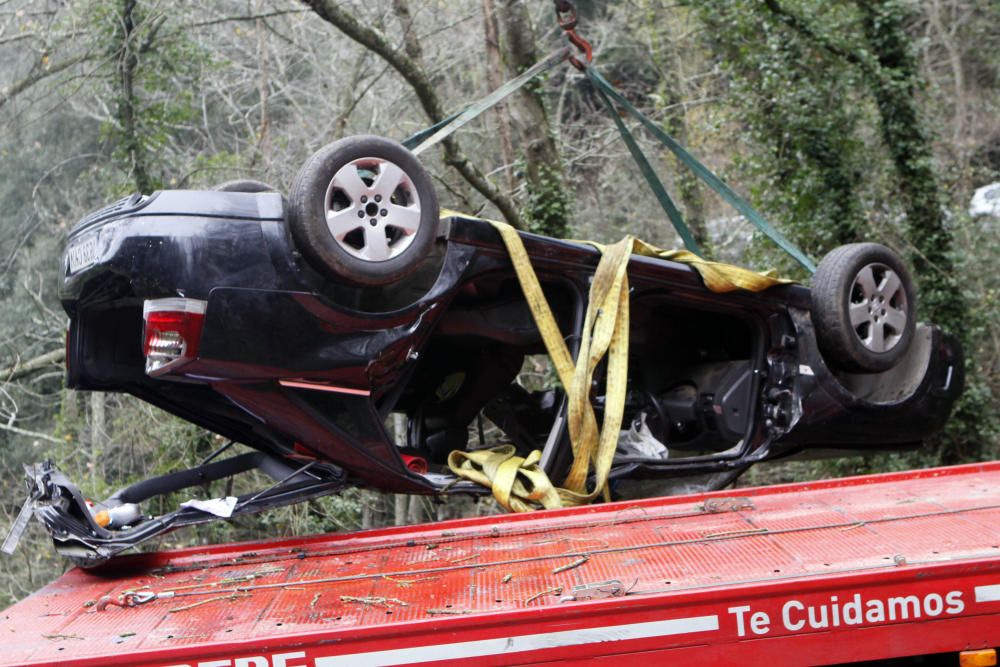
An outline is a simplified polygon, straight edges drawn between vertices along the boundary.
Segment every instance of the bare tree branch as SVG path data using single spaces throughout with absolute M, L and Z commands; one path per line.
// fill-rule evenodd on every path
M 11 382 L 32 374 L 54 364 L 60 363 L 64 360 L 65 354 L 65 350 L 60 348 L 43 354 L 33 358 L 23 363 L 15 363 L 15 365 L 0 372 L 0 379 L 6 382 Z
M 0 90 L 0 108 L 16 96 L 43 80 L 89 59 L 90 54 L 81 54 L 59 62 L 55 64 L 45 65 L 48 56 L 44 54 L 27 76 Z
M 445 117 L 442 105 L 434 87 L 421 66 L 407 54 L 392 46 L 382 33 L 360 21 L 333 0 L 301 0 L 318 15 L 354 41 L 375 53 L 387 62 L 404 78 L 414 91 L 425 113 L 432 122 L 438 122 Z M 462 153 L 453 136 L 442 141 L 445 163 L 452 167 L 474 188 L 489 201 L 494 204 L 508 222 L 516 227 L 523 228 L 521 217 L 513 200 L 498 190 Z
M 304 13 L 311 10 L 306 9 L 288 9 L 261 13 L 232 16 L 225 16 L 214 19 L 189 23 L 177 26 L 173 32 L 180 32 L 192 28 L 202 27 L 220 24 L 230 22 L 238 22 L 255 21 L 284 15 Z
M 27 430 L 0 422 L 0 429 L 21 435 L 40 439 L 57 444 L 64 444 L 64 441 L 50 435 L 38 432 Z
M 51 43 L 68 41 L 84 33 L 82 31 L 70 31 L 72 32 L 44 35 L 37 32 L 26 32 L 0 38 L 0 45 L 4 45 L 29 39 L 38 41 L 44 43 L 46 42 Z

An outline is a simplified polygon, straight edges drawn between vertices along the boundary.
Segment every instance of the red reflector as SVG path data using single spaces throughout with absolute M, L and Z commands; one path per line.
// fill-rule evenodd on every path
M 197 355 L 204 315 L 195 313 L 163 311 L 149 313 L 146 320 L 145 329 L 144 352 L 149 356 L 159 337 L 162 341 L 164 334 L 174 333 L 179 334 L 179 338 L 185 348 L 182 356 L 193 358 Z
M 401 456 L 408 470 L 420 474 L 426 474 L 428 471 L 428 464 L 426 460 L 420 457 L 418 457 L 401 454 Z

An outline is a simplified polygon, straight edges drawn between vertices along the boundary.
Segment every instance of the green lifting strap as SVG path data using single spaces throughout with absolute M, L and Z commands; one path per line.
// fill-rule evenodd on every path
M 415 133 L 405 139 L 401 142 L 404 147 L 411 151 L 429 137 L 442 128 L 448 125 L 456 119 L 463 111 L 458 111 L 429 127 Z
M 701 250 L 691 231 L 671 198 L 629 130 L 602 89 L 598 87 L 597 92 L 615 123 L 621 136 L 647 183 L 658 200 L 687 249 L 698 256 L 703 257 Z
M 401 143 L 416 156 L 438 143 L 523 86 L 540 74 L 566 59 L 570 52 L 570 47 L 563 47 L 553 51 L 521 74 L 505 83 L 479 100 L 436 124 L 409 137 Z
M 689 153 L 660 127 L 641 112 L 626 99 L 592 67 L 586 67 L 586 74 L 608 104 L 605 94 L 622 106 L 638 120 L 688 168 L 763 233 L 811 273 L 815 273 L 816 267 L 814 262 L 765 220 L 746 200 L 741 197 L 706 167 Z M 624 124 L 609 104 L 609 111 L 621 130 Z M 636 158 L 645 175 L 649 165 L 643 156 L 642 160 Z M 661 204 L 667 209 L 668 196 L 665 200 L 661 198 Z M 659 199 L 660 195 L 650 180 L 650 184 Z M 662 185 L 657 178 L 656 182 L 662 191 Z M 677 228 L 677 223 L 671 215 L 671 220 Z M 680 224 L 687 230 L 682 220 Z M 676 209 L 670 201 L 670 207 Z
M 815 263 L 776 229 L 755 209 L 678 143 L 658 125 L 640 111 L 625 98 L 593 67 L 585 67 L 585 72 L 615 123 L 622 138 L 644 177 L 687 249 L 700 256 L 701 251 L 688 226 L 628 128 L 615 109 L 612 101 L 622 106 L 643 125 L 701 180 L 733 207 L 758 229 L 811 273 L 816 271 Z M 570 51 L 568 46 L 552 52 L 529 69 L 464 109 L 409 137 L 402 142 L 405 147 L 418 154 L 438 143 L 554 65 L 565 60 Z

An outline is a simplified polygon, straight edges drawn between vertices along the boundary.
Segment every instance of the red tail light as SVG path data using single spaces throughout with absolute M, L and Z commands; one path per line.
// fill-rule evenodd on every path
M 144 323 L 143 351 L 146 359 L 146 373 L 152 375 L 156 375 L 197 357 L 200 339 L 207 302 L 198 300 L 182 298 L 146 300 L 143 311 Z

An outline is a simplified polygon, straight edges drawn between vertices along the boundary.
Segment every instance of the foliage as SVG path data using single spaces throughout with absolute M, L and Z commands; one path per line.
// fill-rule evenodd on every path
M 907 253 L 920 282 L 923 317 L 945 324 L 965 342 L 969 388 L 946 432 L 918 452 L 771 467 L 752 472 L 748 481 L 818 477 L 996 457 L 1000 435 L 996 393 L 1000 388 L 1000 225 L 965 213 L 972 190 L 1000 177 L 1000 49 L 996 49 L 997 4 L 954 0 L 834 0 L 639 0 L 629 3 L 580 2 L 580 32 L 595 43 L 597 65 L 633 102 L 659 121 L 815 257 L 843 242 L 864 239 L 886 242 Z M 310 153 L 343 134 L 377 133 L 399 139 L 428 124 L 422 99 L 409 80 L 374 52 L 345 37 L 304 5 L 283 0 L 211 0 L 196 4 L 157 0 L 10 0 L 0 18 L 0 188 L 5 213 L 0 236 L 0 358 L 5 368 L 61 348 L 65 323 L 58 297 L 61 247 L 73 221 L 126 192 L 164 187 L 209 187 L 234 177 L 251 177 L 286 187 Z M 443 204 L 498 218 L 507 199 L 533 230 L 607 242 L 628 231 L 663 246 L 677 241 L 592 90 L 575 69 L 560 67 L 539 82 L 531 112 L 517 98 L 506 103 L 554 143 L 558 159 L 530 160 L 526 145 L 505 156 L 491 114 L 461 130 L 462 153 L 422 155 L 434 174 Z M 0 383 L 0 423 L 21 431 L 0 430 L 3 515 L 11 520 L 21 504 L 20 465 L 50 457 L 95 497 L 147 475 L 197 463 L 221 444 L 217 437 L 128 397 L 66 391 L 59 364 L 49 364 L 27 377 Z M 442 110 L 452 112 L 486 92 L 482 1 L 345 0 L 331 4 L 377 30 L 390 54 L 412 53 Z M 434 506 L 428 501 L 353 491 L 291 508 L 170 534 L 151 548 L 375 526 L 387 522 L 491 510 L 486 502 Z M 677 164 L 642 131 L 635 135 L 717 257 L 755 266 L 795 268 L 766 244 L 753 241 L 746 225 L 677 170 Z M 33 526 L 20 553 L 0 572 L 0 605 L 24 595 L 64 567 Z M 526 4 L 541 54 L 561 43 L 547 2 Z M 490 198 L 469 176 L 482 175 L 502 196 Z M 526 383 L 552 372 L 541 366 L 526 370 Z M 267 484 L 251 477 L 238 490 Z M 517 174 L 504 186 L 500 174 Z
M 747 131 L 740 139 L 749 147 L 737 165 L 757 181 L 752 193 L 762 206 L 805 252 L 817 256 L 840 244 L 860 239 L 865 222 L 862 204 L 865 184 L 872 174 L 871 155 L 858 131 L 871 114 L 859 89 L 859 75 L 807 37 L 790 30 L 757 3 L 744 0 L 709 0 L 695 3 L 710 32 L 712 43 L 729 75 L 730 90 L 739 122 Z M 839 40 L 850 38 L 845 18 L 826 3 L 804 2 L 796 5 L 809 5 L 809 15 L 822 21 L 822 32 Z
M 530 187 L 525 208 L 525 217 L 530 231 L 556 237 L 566 237 L 569 232 L 568 224 L 570 207 L 569 194 L 564 187 L 560 173 L 545 165 L 539 165 L 537 175 Z
M 926 77 L 918 65 L 915 46 L 906 28 L 914 23 L 915 7 L 899 0 L 876 3 L 848 1 L 821 3 L 810 0 L 768 1 L 770 12 L 743 0 L 709 0 L 697 3 L 728 68 L 754 148 L 742 164 L 759 180 L 754 192 L 767 210 L 775 212 L 804 249 L 820 256 L 837 245 L 867 237 L 881 240 L 908 253 L 920 286 L 922 315 L 958 337 L 966 348 L 974 347 L 984 312 L 970 309 L 955 260 L 952 230 L 947 225 L 928 118 L 917 102 Z M 966 368 L 969 386 L 946 432 L 930 441 L 938 462 L 955 462 L 978 456 L 997 433 L 990 388 L 971 357 Z M 863 201 L 876 205 L 865 222 Z M 881 141 L 876 145 L 871 131 L 877 128 Z

